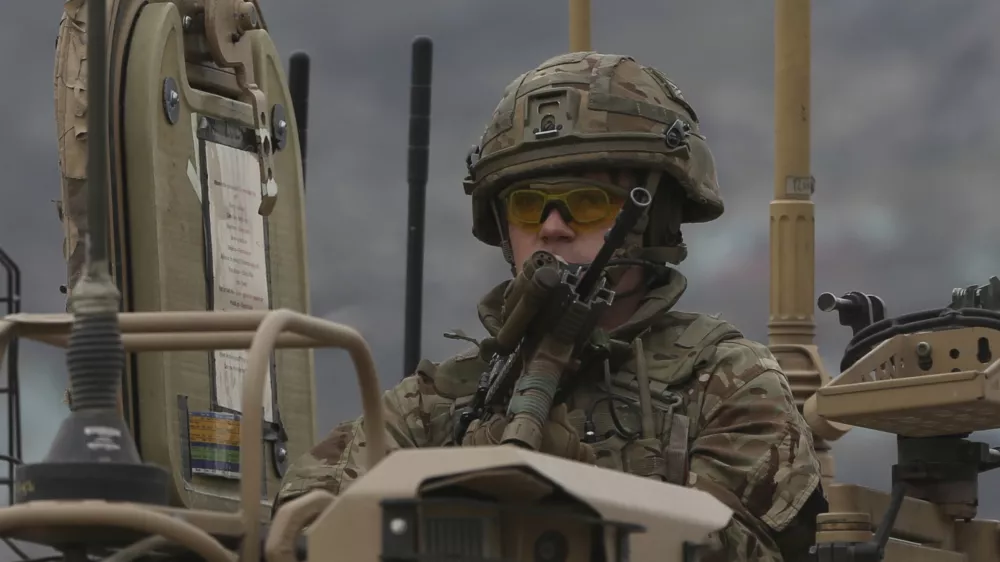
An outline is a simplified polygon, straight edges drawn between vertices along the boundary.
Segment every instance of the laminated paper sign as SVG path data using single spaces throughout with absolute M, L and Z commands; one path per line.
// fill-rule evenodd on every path
M 212 142 L 205 142 L 205 162 L 213 271 L 214 309 L 223 311 L 242 310 L 266 310 L 270 309 L 264 219 L 257 211 L 261 200 L 258 162 L 253 153 Z M 242 413 L 242 391 L 247 368 L 247 350 L 224 350 L 214 352 L 214 381 L 217 406 Z M 271 366 L 269 362 L 263 398 L 265 421 L 273 421 Z

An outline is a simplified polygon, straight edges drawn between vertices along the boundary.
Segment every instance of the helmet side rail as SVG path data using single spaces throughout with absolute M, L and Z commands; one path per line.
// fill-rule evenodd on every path
M 118 313 L 125 352 L 158 351 L 189 351 L 227 349 L 249 349 L 247 375 L 243 382 L 242 407 L 240 426 L 240 460 L 241 514 L 246 535 L 243 545 L 243 560 L 257 560 L 260 509 L 259 494 L 255 487 L 261 478 L 261 466 L 246 460 L 260 457 L 262 433 L 260 404 L 263 400 L 266 369 L 272 350 L 282 348 L 339 348 L 347 350 L 355 367 L 362 400 L 363 414 L 373 427 L 384 427 L 379 381 L 370 348 L 365 339 L 354 328 L 286 309 L 267 311 L 210 312 L 206 311 L 136 312 Z M 12 336 L 21 337 L 61 347 L 68 345 L 73 319 L 72 314 L 13 314 L 0 319 L 0 360 Z M 369 470 L 386 455 L 385 434 L 376 431 L 369 437 L 366 462 Z

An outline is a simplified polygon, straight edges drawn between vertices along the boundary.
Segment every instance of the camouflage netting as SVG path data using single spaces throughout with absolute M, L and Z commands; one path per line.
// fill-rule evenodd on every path
M 87 80 L 86 41 L 87 14 L 85 0 L 67 0 L 60 24 L 56 48 L 56 61 L 54 75 L 55 99 L 55 112 L 61 180 L 61 197 L 56 202 L 59 217 L 64 229 L 63 255 L 67 263 L 67 293 L 71 290 L 82 273 L 85 262 L 85 247 L 83 236 L 87 229 L 86 190 L 87 168 Z

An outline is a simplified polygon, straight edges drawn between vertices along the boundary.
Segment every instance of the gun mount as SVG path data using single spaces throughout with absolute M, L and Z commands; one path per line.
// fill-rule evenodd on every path
M 850 327 L 854 335 L 871 324 L 881 321 L 885 318 L 885 303 L 878 297 L 858 292 L 849 292 L 841 297 L 837 297 L 831 293 L 822 293 L 817 302 L 819 309 L 825 312 L 838 311 L 840 324 Z
M 983 561 L 1000 559 L 1000 522 L 976 520 L 979 473 L 1000 467 L 1000 451 L 966 438 L 973 432 L 1000 428 L 1000 332 L 999 279 L 993 276 L 987 285 L 954 290 L 950 306 L 887 318 L 881 298 L 854 292 L 837 298 L 827 292 L 819 298 L 820 309 L 840 311 L 841 323 L 855 330 L 841 363 L 842 374 L 821 389 L 805 405 L 806 416 L 897 435 L 897 462 L 892 468 L 892 491 L 889 495 L 853 485 L 835 484 L 827 490 L 830 511 L 819 518 L 819 529 L 813 553 L 817 560 L 893 561 L 906 559 Z M 870 526 L 877 518 L 880 522 L 874 535 Z

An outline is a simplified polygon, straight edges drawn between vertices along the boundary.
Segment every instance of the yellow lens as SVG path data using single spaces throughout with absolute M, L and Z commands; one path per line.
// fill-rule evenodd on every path
M 521 189 L 512 192 L 509 197 L 508 206 L 508 211 L 510 219 L 525 224 L 536 224 L 540 222 L 542 213 L 547 202 L 546 196 L 543 192 L 527 189 Z
M 575 221 L 584 224 L 596 222 L 606 218 L 614 212 L 610 198 L 604 190 L 597 188 L 583 188 L 566 193 L 563 197 Z
M 572 182 L 563 181 L 552 185 L 540 184 L 545 187 L 538 189 L 532 183 L 527 187 L 515 188 L 507 194 L 507 211 L 509 220 L 524 226 L 539 226 L 543 220 L 542 214 L 550 202 L 560 202 L 572 218 L 570 226 L 578 230 L 588 231 L 601 228 L 611 223 L 624 200 L 616 194 L 609 193 L 608 189 L 584 184 L 578 181 Z

